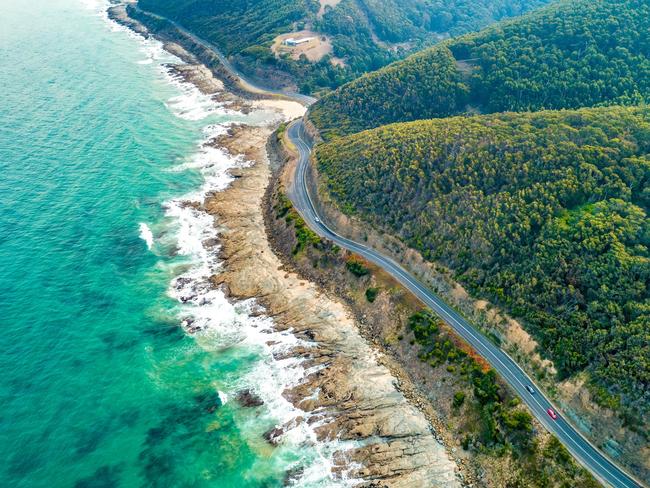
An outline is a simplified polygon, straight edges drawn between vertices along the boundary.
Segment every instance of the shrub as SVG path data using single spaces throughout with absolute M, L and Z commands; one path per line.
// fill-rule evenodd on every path
M 346 267 L 354 276 L 361 277 L 367 275 L 370 271 L 360 259 L 356 257 L 351 257 L 346 260 Z
M 453 399 L 453 406 L 454 408 L 458 408 L 463 405 L 466 396 L 464 392 L 463 391 L 459 391 L 454 394 Z
M 422 310 L 415 313 L 408 318 L 408 325 L 414 333 L 417 342 L 422 345 L 427 345 L 433 337 L 438 335 L 439 329 L 439 321 L 429 310 Z
M 379 292 L 379 288 L 373 287 L 371 287 L 366 290 L 365 294 L 367 299 L 370 303 L 374 302 Z
M 553 459 L 560 464 L 564 465 L 568 464 L 571 460 L 571 455 L 567 450 L 559 441 L 555 436 L 551 436 L 551 438 L 543 450 L 543 454 L 546 458 Z
M 297 243 L 293 250 L 293 254 L 297 254 L 310 244 L 315 246 L 321 242 L 319 236 L 310 229 L 302 218 L 295 209 L 287 196 L 280 191 L 277 196 L 277 202 L 274 207 L 278 218 L 284 217 L 287 224 L 293 224 Z

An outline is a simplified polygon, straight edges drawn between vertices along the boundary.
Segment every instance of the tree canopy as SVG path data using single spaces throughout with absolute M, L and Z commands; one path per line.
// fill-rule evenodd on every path
M 545 4 L 551 0 L 345 0 L 321 10 L 319 0 L 139 0 L 138 4 L 142 9 L 163 15 L 179 22 L 202 37 L 216 44 L 245 70 L 251 73 L 267 69 L 289 72 L 304 92 L 332 89 L 366 72 L 378 69 L 449 36 L 474 31 L 501 19 L 518 15 Z M 318 62 L 275 57 L 269 48 L 277 35 L 293 31 L 294 27 L 311 29 L 330 38 L 333 46 L 333 55 L 345 63 L 332 64 L 332 56 L 326 56 Z
M 326 96 L 311 109 L 310 117 L 326 137 L 351 133 L 388 123 L 446 116 L 451 114 L 572 108 L 612 104 L 632 105 L 650 101 L 650 3 L 644 0 L 565 0 L 519 18 L 499 23 L 473 34 L 469 34 L 443 43 L 353 81 Z
M 596 386 L 615 404 L 646 411 L 650 403 L 650 222 L 647 217 L 650 204 L 650 108 L 601 107 L 574 111 L 544 111 L 536 113 L 510 113 L 441 119 L 389 125 L 338 139 L 317 147 L 316 158 L 323 184 L 344 212 L 358 216 L 398 236 L 429 259 L 447 264 L 473 293 L 504 305 L 510 312 L 521 319 L 540 344 L 542 353 L 553 359 L 562 378 L 587 370 Z

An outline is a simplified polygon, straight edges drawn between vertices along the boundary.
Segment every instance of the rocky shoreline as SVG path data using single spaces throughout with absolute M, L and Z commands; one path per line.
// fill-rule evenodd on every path
M 201 208 L 214 216 L 218 229 L 223 270 L 211 278 L 213 286 L 222 287 L 233 300 L 255 298 L 264 308 L 264 314 L 272 317 L 277 331 L 289 330 L 303 341 L 288 354 L 300 358 L 308 374 L 303 382 L 285 391 L 283 395 L 305 414 L 266 433 L 265 437 L 271 444 L 282 442 L 283 433 L 301 422 L 309 423 L 320 441 L 336 440 L 347 441 L 346 448 L 334 454 L 334 472 L 337 476 L 359 480 L 362 486 L 384 487 L 461 487 L 457 466 L 437 438 L 427 417 L 411 403 L 399 387 L 400 382 L 386 365 L 386 359 L 362 337 L 352 314 L 343 303 L 326 295 L 317 286 L 285 268 L 270 246 L 264 222 L 263 199 L 271 178 L 271 172 L 266 145 L 277 124 L 266 126 L 233 126 L 229 132 L 208 142 L 250 162 L 249 166 L 230 171 L 235 180 L 226 190 L 209 195 Z M 178 44 L 167 42 L 164 47 L 188 64 L 171 66 L 175 73 L 227 107 L 244 112 L 260 109 L 274 109 L 285 119 L 295 118 L 303 111 L 297 103 L 281 100 L 247 100 L 225 90 L 225 84 Z M 127 16 L 123 7 L 112 8 L 111 18 L 147 36 L 146 27 Z M 256 404 L 259 400 L 245 391 L 238 400 L 243 404 Z
M 397 379 L 385 365 L 385 359 L 360 336 L 353 316 L 344 305 L 321 292 L 316 285 L 287 270 L 272 250 L 266 236 L 262 202 L 271 175 L 264 143 L 273 130 L 239 126 L 218 142 L 234 154 L 244 154 L 255 163 L 237 172 L 238 177 L 227 190 L 213 195 L 205 204 L 206 209 L 218 218 L 222 247 L 221 254 L 226 270 L 213 278 L 215 286 L 226 286 L 230 296 L 238 299 L 256 297 L 272 317 L 279 330 L 291 329 L 297 336 L 310 343 L 310 347 L 298 348 L 291 353 L 304 359 L 305 368 L 312 368 L 316 371 L 307 377 L 307 381 L 284 393 L 293 404 L 308 414 L 307 421 L 314 425 L 319 440 L 355 440 L 359 447 L 337 455 L 337 468 L 352 478 L 361 478 L 371 486 L 460 486 L 457 476 L 457 468 L 435 436 L 424 414 L 412 405 L 396 385 Z M 281 426 L 268 436 L 273 440 L 282 434 Z

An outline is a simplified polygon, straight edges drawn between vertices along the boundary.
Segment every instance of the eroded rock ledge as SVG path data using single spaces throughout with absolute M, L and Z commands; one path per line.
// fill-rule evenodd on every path
M 337 456 L 337 470 L 346 471 L 349 476 L 362 478 L 367 486 L 414 487 L 452 487 L 461 485 L 457 477 L 457 468 L 442 445 L 437 441 L 425 416 L 409 402 L 399 390 L 396 379 L 380 361 L 379 354 L 359 334 L 354 319 L 344 305 L 320 292 L 317 286 L 284 269 L 280 260 L 272 251 L 266 236 L 262 207 L 263 196 L 271 175 L 265 146 L 272 129 L 238 126 L 217 142 L 234 154 L 244 154 L 253 162 L 252 166 L 238 171 L 238 177 L 228 189 L 214 195 L 205 202 L 205 209 L 215 216 L 219 226 L 225 271 L 213 277 L 214 286 L 225 286 L 232 298 L 257 298 L 267 309 L 279 329 L 290 329 L 314 346 L 294 349 L 293 354 L 305 358 L 305 367 L 318 366 L 305 382 L 283 394 L 299 408 L 311 414 L 308 421 L 314 424 L 319 439 L 357 440 L 359 446 Z M 281 429 L 271 436 L 281 434 Z

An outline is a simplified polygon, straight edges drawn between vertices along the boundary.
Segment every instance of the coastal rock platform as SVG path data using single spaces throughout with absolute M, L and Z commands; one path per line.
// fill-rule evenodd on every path
M 279 329 L 290 329 L 301 338 L 310 342 L 310 347 L 297 347 L 292 353 L 304 359 L 304 367 L 313 371 L 302 384 L 284 392 L 285 397 L 308 414 L 303 420 L 313 424 L 320 440 L 333 439 L 355 441 L 355 448 L 336 454 L 336 470 L 348 478 L 361 479 L 364 486 L 409 487 L 447 487 L 462 486 L 457 477 L 457 468 L 442 445 L 438 442 L 426 417 L 400 393 L 398 381 L 382 363 L 377 352 L 359 334 L 354 318 L 342 303 L 325 295 L 317 286 L 284 269 L 280 260 L 272 251 L 266 236 L 262 207 L 264 193 L 271 176 L 265 145 L 273 129 L 266 127 L 237 126 L 218 142 L 234 155 L 243 154 L 253 164 L 238 171 L 238 177 L 229 188 L 210 197 L 205 203 L 206 210 L 214 215 L 219 226 L 222 249 L 221 254 L 225 264 L 223 272 L 213 278 L 214 286 L 226 286 L 231 297 L 241 299 L 254 297 L 265 307 Z M 282 432 L 281 425 L 273 434 L 276 439 Z

